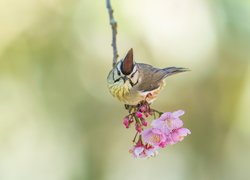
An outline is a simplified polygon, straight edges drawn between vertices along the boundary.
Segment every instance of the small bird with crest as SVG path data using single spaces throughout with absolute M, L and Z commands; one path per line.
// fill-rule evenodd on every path
M 154 67 L 148 64 L 138 63 L 134 61 L 133 53 L 133 49 L 131 48 L 126 55 L 124 59 L 120 60 L 115 66 L 109 73 L 107 79 L 108 87 L 111 94 L 125 104 L 131 106 L 135 106 L 143 102 L 150 104 L 156 99 L 158 95 L 165 85 L 164 81 L 166 77 L 179 73 L 189 71 L 187 68 L 177 67 L 167 67 L 162 69 Z

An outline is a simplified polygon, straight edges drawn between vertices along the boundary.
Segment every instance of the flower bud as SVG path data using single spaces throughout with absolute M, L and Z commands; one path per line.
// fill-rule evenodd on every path
M 148 125 L 147 121 L 145 121 L 144 119 L 141 121 L 143 126 L 147 126 Z
M 139 118 L 142 118 L 142 113 L 140 112 L 136 112 L 136 116 Z
M 140 107 L 139 110 L 141 112 L 146 112 L 147 111 L 147 107 L 144 105 Z
M 129 118 L 127 117 L 126 116 L 123 120 L 123 123 L 126 128 L 129 128 L 130 122 Z
M 138 133 L 141 133 L 142 131 L 142 126 L 141 125 L 137 123 L 135 128 Z

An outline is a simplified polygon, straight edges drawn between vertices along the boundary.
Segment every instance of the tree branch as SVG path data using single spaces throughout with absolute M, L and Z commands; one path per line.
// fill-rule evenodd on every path
M 111 45 L 113 49 L 113 67 L 114 67 L 117 61 L 118 55 L 116 40 L 117 30 L 117 23 L 114 18 L 113 15 L 113 10 L 111 5 L 110 0 L 106 0 L 106 6 L 108 10 L 110 24 L 112 31 L 112 43 Z

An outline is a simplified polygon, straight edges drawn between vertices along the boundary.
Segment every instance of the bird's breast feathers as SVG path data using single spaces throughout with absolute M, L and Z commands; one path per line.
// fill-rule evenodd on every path
M 136 87 L 132 87 L 128 84 L 126 83 L 124 84 L 117 84 L 109 85 L 109 89 L 110 91 L 113 96 L 121 101 L 126 104 L 132 105 L 136 105 L 140 102 L 144 100 L 145 100 L 149 103 L 152 103 L 156 98 L 159 93 L 163 87 L 165 83 L 161 83 L 159 87 L 156 89 L 149 91 L 138 91 Z

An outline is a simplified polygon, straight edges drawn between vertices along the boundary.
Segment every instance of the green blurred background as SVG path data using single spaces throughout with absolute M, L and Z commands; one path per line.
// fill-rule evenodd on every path
M 111 30 L 109 24 L 105 1 L 69 0 L 0 0 L 0 180 L 154 180 L 250 180 L 249 164 L 250 160 L 250 62 L 250 1 L 246 0 L 155 0 L 134 0 L 112 1 L 118 26 L 118 47 L 120 58 L 124 56 L 129 48 L 133 47 L 136 61 L 152 64 L 159 67 L 178 66 L 191 68 L 191 72 L 167 78 L 167 86 L 153 105 L 154 108 L 164 111 L 185 110 L 187 114 L 183 118 L 186 127 L 192 131 L 192 135 L 187 137 L 183 142 L 162 150 L 156 158 L 134 160 L 128 152 L 135 130 L 123 128 L 122 119 L 126 113 L 122 105 L 110 95 L 106 86 L 106 77 L 112 65 Z

